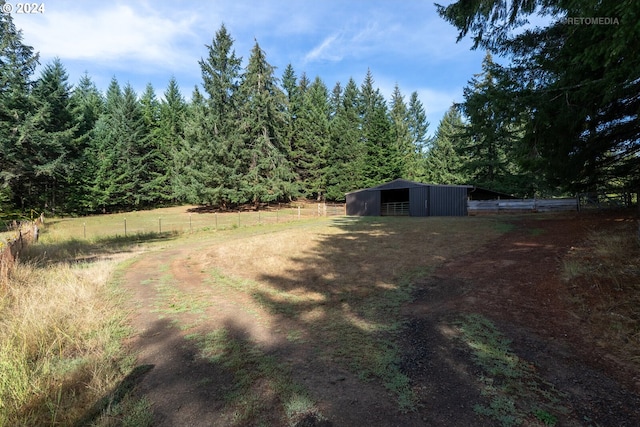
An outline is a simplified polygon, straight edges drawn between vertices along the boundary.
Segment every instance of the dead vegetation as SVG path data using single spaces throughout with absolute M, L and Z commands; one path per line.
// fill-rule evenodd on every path
M 563 262 L 563 277 L 571 292 L 576 312 L 599 339 L 595 342 L 599 347 L 609 350 L 611 358 L 615 358 L 618 363 L 631 364 L 640 370 L 640 311 L 640 242 L 637 236 L 637 221 L 628 218 L 621 218 L 602 228 L 592 230 L 584 241 L 572 248 Z

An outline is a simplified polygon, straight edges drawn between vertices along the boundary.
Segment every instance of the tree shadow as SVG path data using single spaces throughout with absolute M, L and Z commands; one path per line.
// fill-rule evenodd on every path
M 114 389 L 96 402 L 74 425 L 76 427 L 82 427 L 90 425 L 94 422 L 110 407 L 121 404 L 126 398 L 130 397 L 135 388 L 154 367 L 154 365 L 149 364 L 137 365 L 124 379 L 123 378 Z
M 257 281 L 268 285 L 267 289 L 253 292 L 254 299 L 280 318 L 277 328 L 295 332 L 300 341 L 288 347 L 289 357 L 300 360 L 295 370 L 316 396 L 328 402 L 331 418 L 341 425 L 357 422 L 357 418 L 375 420 L 376 425 L 392 425 L 394 420 L 405 425 L 424 425 L 425 421 L 442 423 L 477 425 L 488 422 L 474 414 L 470 401 L 483 401 L 480 392 L 464 364 L 469 358 L 469 353 L 459 349 L 455 340 L 443 333 L 442 325 L 450 321 L 451 314 L 434 313 L 427 321 L 417 322 L 402 313 L 402 307 L 427 285 L 429 277 L 437 265 L 455 255 L 455 233 L 446 233 L 461 222 L 412 218 L 364 218 L 337 218 L 332 224 L 338 231 L 317 236 L 317 244 L 292 259 L 294 267 L 281 274 L 261 274 Z M 442 286 L 442 291 L 434 293 L 434 302 L 445 304 L 448 299 L 459 297 L 462 289 L 451 283 L 431 284 L 432 288 Z M 408 336 L 412 335 L 426 341 L 417 354 Z M 321 372 L 324 382 L 311 372 Z
M 288 384 L 285 370 L 251 340 L 248 331 L 242 326 L 230 319 L 214 331 L 206 328 L 186 333 L 168 319 L 159 319 L 136 338 L 140 367 L 149 367 L 141 381 L 122 381 L 131 398 L 146 398 L 153 403 L 153 426 L 187 426 L 191 427 L 273 425 L 309 426 L 328 427 L 331 423 L 321 417 L 313 405 L 289 410 L 298 390 Z M 114 393 L 110 393 L 92 408 L 91 415 L 95 420 L 96 414 L 95 407 L 104 408 L 104 402 L 113 400 Z
M 38 242 L 26 246 L 20 253 L 20 259 L 44 267 L 61 263 L 92 263 L 119 254 L 132 252 L 137 245 L 173 240 L 179 237 L 180 233 L 173 231 L 161 232 L 155 232 L 139 233 L 126 236 L 122 235 L 99 237 L 89 240 L 85 240 L 73 238 L 61 242 L 49 243 Z

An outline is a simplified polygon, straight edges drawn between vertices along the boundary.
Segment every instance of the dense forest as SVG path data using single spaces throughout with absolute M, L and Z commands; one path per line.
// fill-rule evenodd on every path
M 319 76 L 311 79 L 288 64 L 279 76 L 256 40 L 246 62 L 234 50 L 232 37 L 222 24 L 199 63 L 203 79 L 187 100 L 173 77 L 159 99 L 150 83 L 143 93 L 136 93 L 129 84 L 122 86 L 115 76 L 103 94 L 86 74 L 76 85 L 70 83 L 63 63 L 57 59 L 44 65 L 36 77 L 39 58 L 33 47 L 25 45 L 9 14 L 0 14 L 0 207 L 3 213 L 33 209 L 66 215 L 139 209 L 184 203 L 229 207 L 304 198 L 343 201 L 345 192 L 399 178 L 442 184 L 471 184 L 523 197 L 600 189 L 604 186 L 638 187 L 638 55 L 622 55 L 629 49 L 619 38 L 628 27 L 610 29 L 570 26 L 560 20 L 543 29 L 520 32 L 513 36 L 495 33 L 499 16 L 513 23 L 533 10 L 515 1 L 511 12 L 500 1 L 486 11 L 477 0 L 477 8 L 439 7 L 440 14 L 460 29 L 460 37 L 477 33 L 475 46 L 487 50 L 481 73 L 470 78 L 461 104 L 452 105 L 430 138 L 425 110 L 415 91 L 406 99 L 397 84 L 389 101 L 379 91 L 370 70 L 360 85 L 352 79 L 329 88 Z M 593 31 L 618 48 L 612 60 L 603 43 L 588 49 L 576 49 L 572 39 L 589 38 Z M 500 66 L 493 61 L 492 53 L 512 56 L 512 66 Z M 587 8 L 608 2 L 585 2 Z

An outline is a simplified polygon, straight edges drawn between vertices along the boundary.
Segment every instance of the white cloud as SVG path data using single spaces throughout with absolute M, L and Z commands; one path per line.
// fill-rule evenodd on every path
M 78 10 L 68 7 L 61 11 L 52 6 L 37 20 L 30 17 L 15 19 L 16 25 L 24 30 L 25 41 L 35 46 L 44 58 L 59 57 L 63 60 L 89 60 L 99 63 L 123 61 L 170 67 L 181 63 L 184 58 L 177 46 L 181 38 L 188 38 L 193 36 L 190 29 L 196 17 L 187 15 L 179 16 L 163 16 L 143 4 L 136 4 L 137 9 L 128 4 L 108 4 L 107 8 L 85 8 Z
M 336 33 L 331 35 L 326 38 L 317 46 L 305 55 L 303 62 L 306 63 L 318 60 L 340 61 L 344 56 L 338 52 L 338 48 L 339 40 L 341 39 L 340 34 Z

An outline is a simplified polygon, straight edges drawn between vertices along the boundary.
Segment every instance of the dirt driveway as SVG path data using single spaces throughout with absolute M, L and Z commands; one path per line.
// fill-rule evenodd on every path
M 401 358 L 399 369 L 408 377 L 416 400 L 412 411 L 401 412 L 385 388 L 375 382 L 361 378 L 341 364 L 318 357 L 317 344 L 300 347 L 287 327 L 287 319 L 267 311 L 246 294 L 212 286 L 196 254 L 204 247 L 183 246 L 147 253 L 127 270 L 124 285 L 131 291 L 133 308 L 132 323 L 137 333 L 131 342 L 140 366 L 149 367 L 137 381 L 135 393 L 152 401 L 155 426 L 295 425 L 300 426 L 362 426 L 557 425 L 640 426 L 640 375 L 633 367 L 621 362 L 609 347 L 603 346 L 575 313 L 569 290 L 560 278 L 561 259 L 593 229 L 606 226 L 613 218 L 596 215 L 562 215 L 514 219 L 514 229 L 463 257 L 443 262 L 434 272 L 414 283 L 412 300 L 401 308 L 405 326 L 394 338 Z M 286 419 L 276 404 L 275 391 L 258 382 L 253 386 L 265 400 L 273 399 L 273 410 L 260 413 L 260 421 L 239 419 L 228 402 L 235 378 L 226 368 L 201 355 L 201 350 L 187 337 L 195 331 L 216 331 L 223 325 L 239 341 L 251 336 L 272 357 L 285 362 L 295 380 L 304 386 L 316 402 L 313 411 Z M 486 322 L 487 328 L 497 331 L 483 343 L 470 344 L 464 338 L 476 322 Z M 486 343 L 496 341 L 503 347 L 487 359 Z M 505 399 L 510 394 L 522 400 L 531 400 L 531 404 Z M 527 406 L 528 413 L 523 416 L 519 409 Z M 164 278 L 171 276 L 171 286 Z

